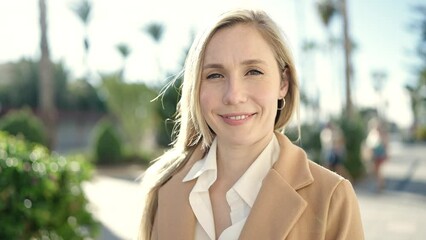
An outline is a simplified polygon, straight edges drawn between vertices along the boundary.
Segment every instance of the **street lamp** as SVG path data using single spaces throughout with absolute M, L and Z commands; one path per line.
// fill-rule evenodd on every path
M 377 94 L 378 98 L 377 104 L 376 106 L 376 110 L 379 118 L 385 118 L 385 108 L 386 104 L 384 104 L 385 106 L 382 106 L 383 102 L 383 97 L 382 93 L 384 85 L 388 75 L 385 71 L 381 70 L 375 70 L 371 73 L 373 80 L 373 86 Z

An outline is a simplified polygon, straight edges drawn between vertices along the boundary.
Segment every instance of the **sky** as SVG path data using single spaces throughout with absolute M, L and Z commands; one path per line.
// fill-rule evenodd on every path
M 125 78 L 129 81 L 143 81 L 149 83 L 158 83 L 165 80 L 164 72 L 177 73 L 180 69 L 185 50 L 190 44 L 191 34 L 200 30 L 214 17 L 226 10 L 236 7 L 254 7 L 261 8 L 268 12 L 283 30 L 294 53 L 300 78 L 301 86 L 311 98 L 318 98 L 323 111 L 321 115 L 324 119 L 328 116 L 338 113 L 344 101 L 344 75 L 342 50 L 338 46 L 330 50 L 301 51 L 303 40 L 313 41 L 324 45 L 328 36 L 315 8 L 316 0 L 218 0 L 212 1 L 182 0 L 178 1 L 166 0 L 147 1 L 135 0 L 93 0 L 93 10 L 88 28 L 90 50 L 88 58 L 89 66 L 95 77 L 100 73 L 112 73 L 121 69 L 123 62 L 116 48 L 117 43 L 129 44 L 131 52 L 125 66 Z M 425 1 L 417 0 L 347 0 L 348 4 L 349 27 L 350 35 L 356 45 L 352 60 L 354 70 L 352 99 L 357 106 L 373 107 L 378 104 L 385 106 L 384 115 L 402 127 L 408 127 L 412 121 L 409 96 L 402 86 L 415 80 L 412 68 L 418 63 L 414 51 L 419 35 L 408 27 L 416 19 L 412 7 Z M 0 64 L 26 58 L 36 59 L 40 57 L 39 42 L 40 37 L 39 26 L 38 0 L 16 0 L 12 1 L 0 1 Z M 80 77 L 85 73 L 83 44 L 84 26 L 70 8 L 79 0 L 47 0 L 48 22 L 48 37 L 52 60 L 63 62 L 70 73 L 72 79 Z M 160 43 L 156 43 L 142 30 L 151 22 L 158 22 L 165 26 L 164 36 Z M 387 72 L 381 99 L 374 90 L 371 76 L 374 71 Z M 336 37 L 341 35 L 341 19 L 337 16 L 331 22 L 330 33 Z M 312 114 L 302 111 L 302 118 L 311 118 Z

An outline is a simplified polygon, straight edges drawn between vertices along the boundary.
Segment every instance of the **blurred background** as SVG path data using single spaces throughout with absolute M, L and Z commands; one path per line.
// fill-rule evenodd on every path
M 0 2 L 0 195 L 1 239 L 43 237 L 54 239 L 78 237 L 100 239 L 133 239 L 140 215 L 140 190 L 136 180 L 153 159 L 163 153 L 172 141 L 173 116 L 179 97 L 180 74 L 187 52 L 194 37 L 213 17 L 233 7 L 260 7 L 270 14 L 283 30 L 290 44 L 297 63 L 301 94 L 300 122 L 302 131 L 299 143 L 306 150 L 311 159 L 343 175 L 352 181 L 359 197 L 367 239 L 422 239 L 426 232 L 420 225 L 426 221 L 426 3 L 421 0 L 390 1 L 386 0 L 235 0 L 198 1 L 76 0 L 16 0 Z M 386 154 L 380 165 L 374 158 L 372 123 L 377 123 Z M 340 144 L 341 155 L 338 167 L 330 163 L 329 150 L 337 147 L 332 144 Z M 156 98 L 163 88 L 176 78 L 174 83 L 161 98 Z M 286 132 L 293 140 L 298 139 L 293 125 Z

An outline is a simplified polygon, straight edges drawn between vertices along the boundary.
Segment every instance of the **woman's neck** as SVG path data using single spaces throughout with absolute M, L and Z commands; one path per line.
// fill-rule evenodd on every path
M 217 167 L 218 171 L 217 178 L 219 181 L 223 181 L 228 182 L 233 185 L 244 173 L 257 158 L 269 143 L 272 139 L 273 133 L 267 135 L 255 142 L 251 144 L 243 145 L 235 144 L 231 144 L 218 138 L 217 147 Z

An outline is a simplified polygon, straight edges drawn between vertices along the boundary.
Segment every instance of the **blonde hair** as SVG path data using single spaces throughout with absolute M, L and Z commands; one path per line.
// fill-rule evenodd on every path
M 139 236 L 140 239 L 150 239 L 154 218 L 156 213 L 159 188 L 178 171 L 185 165 L 195 148 L 201 143 L 204 150 L 208 149 L 213 140 L 214 136 L 202 116 L 199 99 L 199 95 L 201 71 L 206 47 L 212 37 L 218 30 L 240 24 L 248 24 L 256 28 L 271 47 L 274 53 L 279 67 L 289 82 L 288 91 L 285 97 L 285 108 L 282 110 L 277 110 L 277 115 L 274 128 L 279 131 L 283 131 L 291 119 L 294 112 L 298 110 L 299 98 L 299 93 L 295 65 L 292 54 L 279 28 L 273 20 L 262 10 L 237 9 L 222 14 L 206 31 L 199 35 L 193 43 L 189 52 L 185 63 L 184 78 L 182 85 L 182 95 L 177 107 L 177 138 L 170 150 L 158 158 L 154 164 L 147 170 L 143 178 L 143 184 L 145 192 L 145 199 L 143 210 Z

